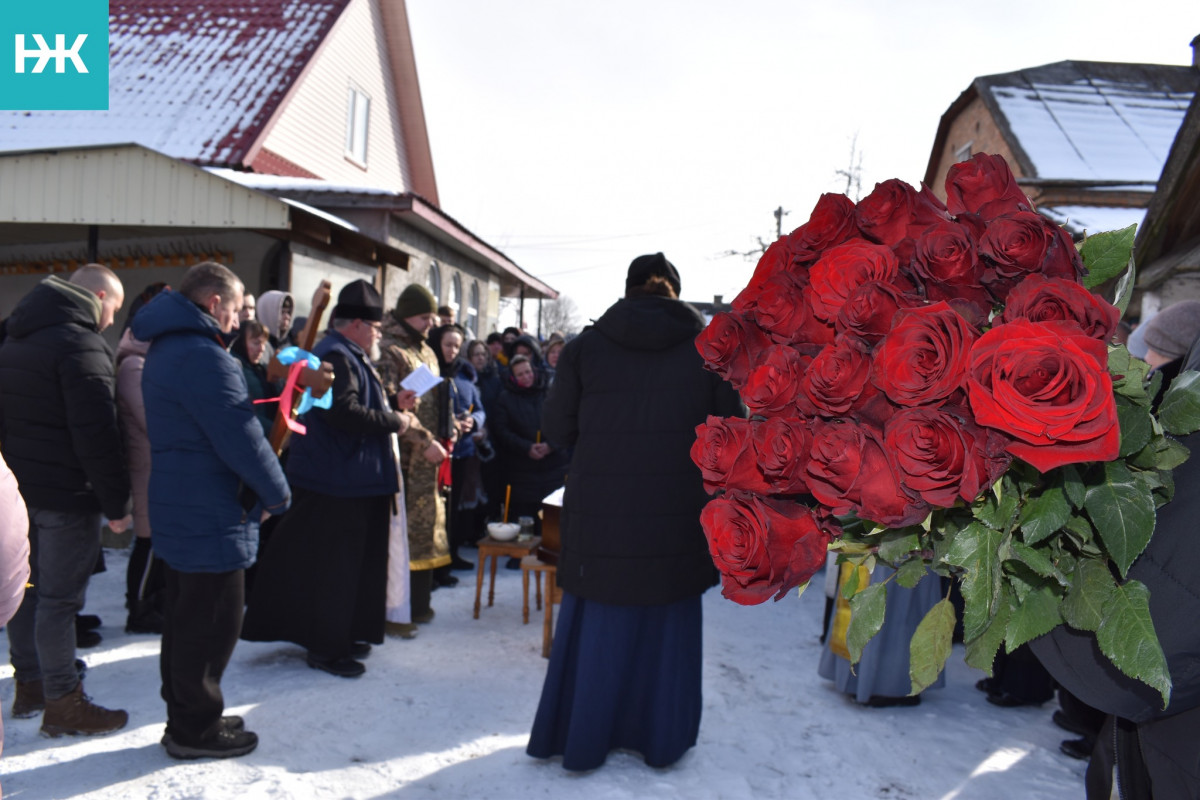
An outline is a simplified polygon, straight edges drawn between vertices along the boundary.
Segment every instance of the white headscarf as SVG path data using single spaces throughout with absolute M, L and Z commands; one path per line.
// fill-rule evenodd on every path
M 285 330 L 281 333 L 279 329 L 280 312 L 285 299 L 292 300 L 293 314 L 294 318 L 295 306 L 291 293 L 278 290 L 271 290 L 259 295 L 257 306 L 257 316 L 259 320 L 267 330 L 273 340 L 279 341 L 286 338 L 289 332 Z

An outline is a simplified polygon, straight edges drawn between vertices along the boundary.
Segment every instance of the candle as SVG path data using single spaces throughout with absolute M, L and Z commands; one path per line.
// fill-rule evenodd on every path
M 506 490 L 506 494 L 505 498 L 503 522 L 508 523 L 509 506 L 511 494 L 511 485 L 507 485 Z
M 539 429 L 536 433 L 535 442 L 536 443 L 541 443 L 541 434 Z

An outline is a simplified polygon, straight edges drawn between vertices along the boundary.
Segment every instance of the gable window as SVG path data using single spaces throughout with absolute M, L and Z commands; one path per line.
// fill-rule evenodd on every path
M 365 166 L 367 161 L 367 147 L 369 124 L 370 99 L 366 94 L 351 85 L 348 91 L 347 116 L 345 153 L 348 158 L 360 165 Z
M 955 162 L 964 162 L 970 160 L 972 155 L 973 139 L 955 150 Z

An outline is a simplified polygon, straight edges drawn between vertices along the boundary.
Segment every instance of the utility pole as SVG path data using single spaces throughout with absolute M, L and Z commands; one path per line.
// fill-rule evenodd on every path
M 783 210 L 782 206 L 778 206 L 773 213 L 776 221 L 776 239 L 780 238 L 782 235 L 782 218 L 791 212 Z

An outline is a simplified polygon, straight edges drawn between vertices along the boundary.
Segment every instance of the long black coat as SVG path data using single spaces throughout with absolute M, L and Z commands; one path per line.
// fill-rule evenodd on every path
M 731 386 L 704 369 L 693 342 L 705 322 L 696 310 L 681 301 L 657 297 L 618 300 L 593 326 L 563 347 L 543 417 L 543 430 L 552 440 L 575 448 L 566 484 L 558 578 L 563 588 L 576 596 L 605 603 L 639 605 L 672 603 L 704 592 L 717 578 L 698 519 L 707 498 L 699 471 L 689 456 L 696 429 L 710 415 L 744 415 L 745 411 Z
M 87 290 L 51 276 L 22 299 L 6 322 L 7 337 L 0 349 L 0 447 L 19 483 L 21 494 L 30 507 L 77 513 L 103 513 L 111 519 L 121 519 L 131 508 L 129 477 L 117 417 L 114 390 L 115 377 L 112 351 L 98 331 L 99 300 Z
M 562 445 L 547 434 L 542 425 L 543 408 L 547 392 L 545 375 L 535 371 L 535 384 L 527 388 L 519 387 L 509 374 L 504 379 L 504 389 L 496 401 L 494 410 L 489 409 L 489 429 L 498 451 L 505 480 L 512 488 L 512 501 L 524 509 L 539 505 L 543 498 L 562 486 L 569 459 Z M 538 441 L 540 432 L 540 441 L 550 444 L 554 449 L 542 459 L 533 459 L 528 454 L 530 447 Z

